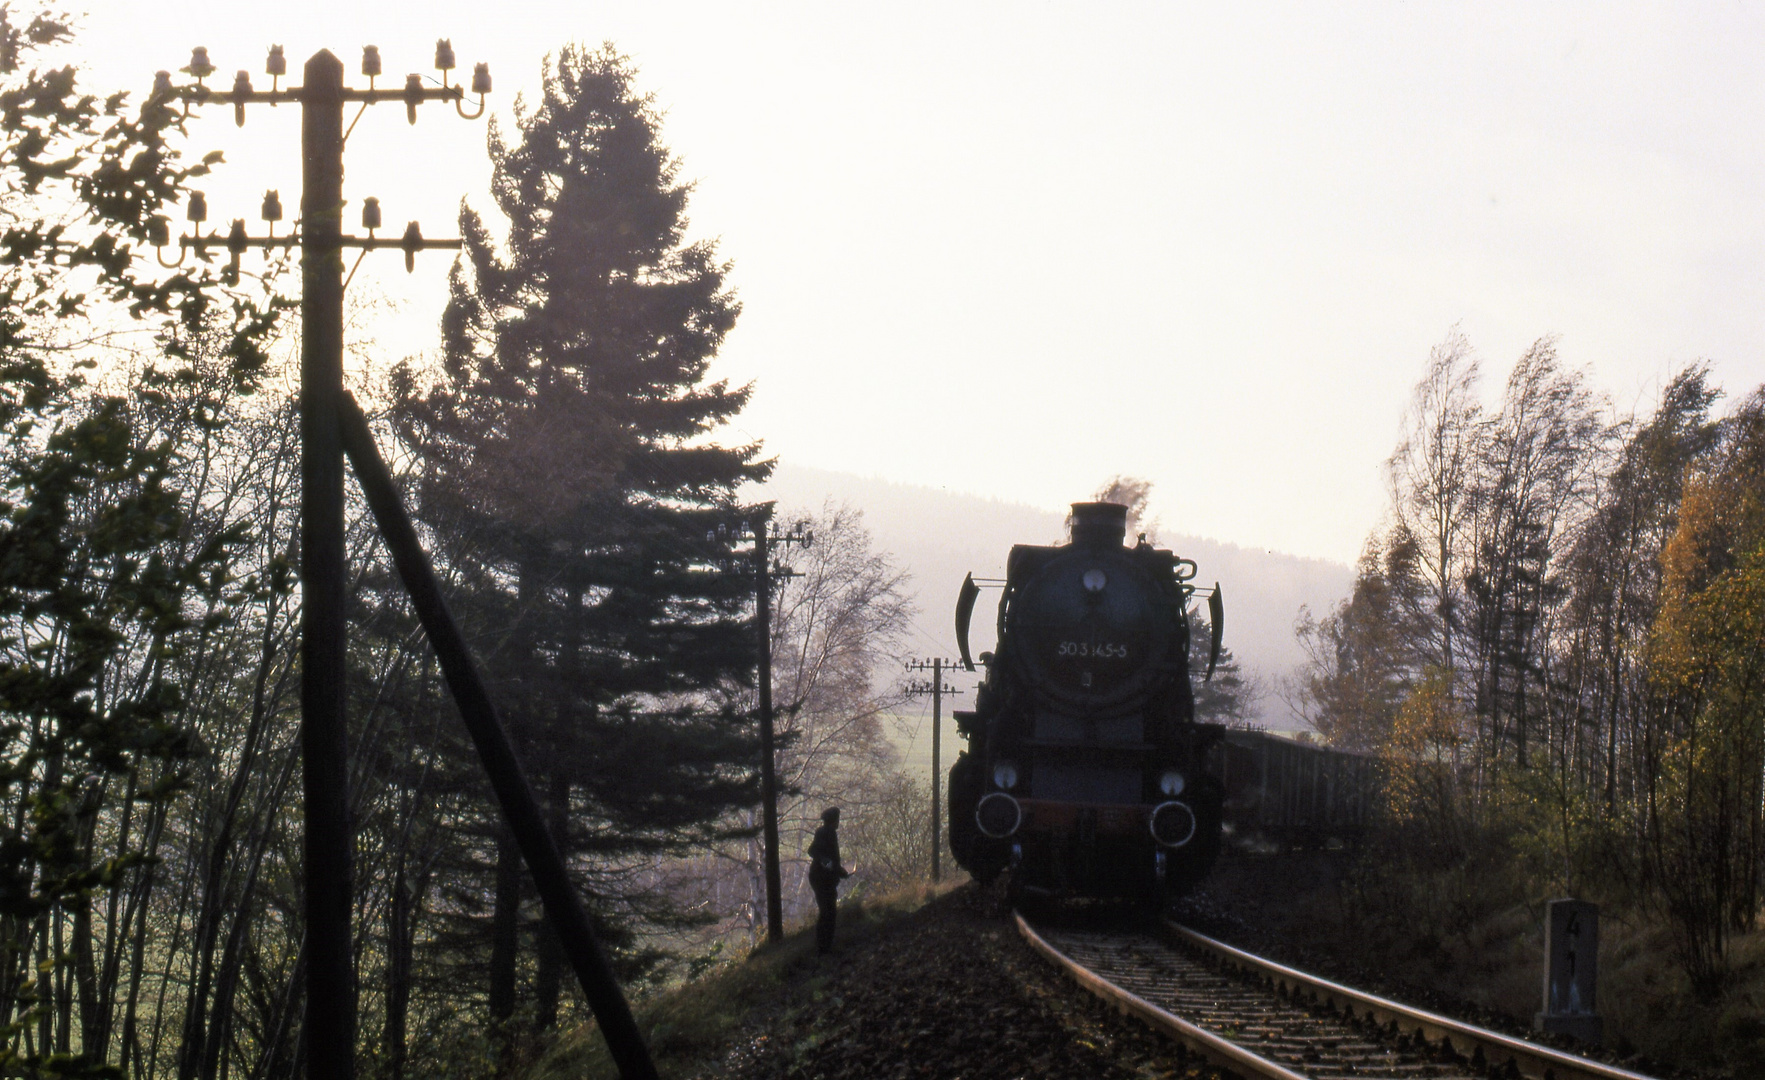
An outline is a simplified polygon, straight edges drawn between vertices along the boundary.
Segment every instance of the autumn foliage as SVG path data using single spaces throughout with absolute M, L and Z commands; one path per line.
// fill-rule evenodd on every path
M 1538 341 L 1520 358 L 1493 406 L 1483 400 L 1479 364 L 1467 340 L 1455 333 L 1434 350 L 1389 467 L 1392 501 L 1388 519 L 1370 539 L 1350 598 L 1322 617 L 1304 614 L 1297 629 L 1311 656 L 1294 698 L 1329 741 L 1381 755 L 1390 775 L 1384 808 L 1386 865 L 1422 874 L 1475 863 L 1499 869 L 1467 887 L 1490 905 L 1581 894 L 1663 922 L 1693 989 L 1712 996 L 1726 981 L 1730 940 L 1756 927 L 1765 874 L 1765 393 L 1755 393 L 1721 418 L 1704 367 L 1690 366 L 1670 379 L 1650 413 L 1618 417 L 1588 386 L 1585 373 L 1564 367 L 1550 338 Z

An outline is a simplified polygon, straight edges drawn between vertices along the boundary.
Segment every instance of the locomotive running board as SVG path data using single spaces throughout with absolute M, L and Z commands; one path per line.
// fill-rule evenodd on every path
M 970 572 L 966 577 L 960 589 L 955 612 L 955 623 L 956 637 L 962 662 L 966 670 L 971 672 L 977 670 L 970 654 L 969 639 L 970 624 L 975 603 L 980 591 Z

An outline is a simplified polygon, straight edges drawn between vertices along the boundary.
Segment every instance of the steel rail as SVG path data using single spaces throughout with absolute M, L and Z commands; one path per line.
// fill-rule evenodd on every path
M 1479 1048 L 1490 1065 L 1500 1066 L 1504 1055 L 1525 1077 L 1547 1080 L 1654 1080 L 1641 1074 L 1478 1027 L 1357 990 L 1264 959 L 1208 937 L 1169 920 L 1164 925 L 1185 942 L 1218 955 L 1235 966 L 1269 978 L 1280 988 L 1314 994 L 1334 1008 L 1417 1034 L 1434 1043 L 1447 1039 L 1455 1051 L 1470 1059 Z
M 1031 946 L 1064 971 L 1086 990 L 1172 1036 L 1215 1066 L 1269 1080 L 1310 1080 L 1305 1077 L 1191 1023 L 1104 979 L 1056 948 L 1039 935 L 1019 913 L 1013 913 L 1020 933 Z

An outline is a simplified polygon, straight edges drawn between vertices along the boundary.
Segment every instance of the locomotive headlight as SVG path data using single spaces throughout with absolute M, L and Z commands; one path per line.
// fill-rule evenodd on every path
M 1164 796 L 1173 798 L 1182 794 L 1186 786 L 1186 781 L 1182 774 L 1173 768 L 1163 772 L 1159 779 L 1159 790 Z
M 1010 761 L 1000 761 L 995 766 L 993 773 L 993 779 L 996 786 L 1001 789 L 1008 790 L 1015 788 L 1019 779 L 1019 775 L 1016 765 Z

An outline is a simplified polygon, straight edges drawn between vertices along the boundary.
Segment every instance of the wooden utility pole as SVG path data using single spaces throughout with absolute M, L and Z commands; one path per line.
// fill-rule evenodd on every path
M 942 824 L 941 765 L 941 698 L 946 693 L 954 694 L 962 691 L 943 682 L 943 674 L 947 661 L 942 657 L 929 660 L 912 660 L 905 665 L 908 671 L 931 670 L 932 676 L 929 683 L 911 682 L 906 690 L 910 694 L 931 694 L 933 704 L 932 739 L 931 875 L 934 883 L 941 879 Z
M 788 534 L 770 531 L 774 504 L 769 502 L 748 509 L 752 516 L 737 522 L 732 532 L 728 522 L 707 533 L 706 544 L 719 552 L 712 560 L 727 573 L 755 575 L 755 616 L 757 655 L 756 679 L 761 758 L 760 765 L 763 870 L 768 943 L 777 943 L 783 940 L 782 895 L 777 804 L 775 717 L 772 696 L 771 607 L 774 580 L 800 576 L 781 562 L 774 564 L 773 545 L 812 545 L 813 536 L 799 521 Z M 724 545 L 743 541 L 751 538 L 754 548 L 745 555 L 730 552 Z
M 777 943 L 783 940 L 782 899 L 775 763 L 775 740 L 772 689 L 771 611 L 773 579 L 799 576 L 782 564 L 772 565 L 771 544 L 811 546 L 813 537 L 799 522 L 788 535 L 771 532 L 772 503 L 766 503 L 750 526 L 754 540 L 753 558 L 756 575 L 756 614 L 759 631 L 758 687 L 761 754 L 763 856 L 766 892 L 768 942 Z
M 770 511 L 769 506 L 766 513 L 754 523 L 754 557 L 756 572 L 756 614 L 759 632 L 758 651 L 758 680 L 761 765 L 763 855 L 766 894 L 768 941 L 777 944 L 783 938 L 779 836 L 777 814 L 771 664 L 771 579 L 769 543 Z
M 346 686 L 346 581 L 344 463 L 346 450 L 516 839 L 534 877 L 546 913 L 573 964 L 623 1078 L 654 1080 L 652 1061 L 482 682 L 367 424 L 343 386 L 343 249 L 401 249 L 411 270 L 418 250 L 461 248 L 460 240 L 424 240 L 415 221 L 399 239 L 377 239 L 378 202 L 366 199 L 363 238 L 342 233 L 343 113 L 345 102 L 403 101 L 412 124 L 423 102 L 451 102 L 466 119 L 481 115 L 491 79 L 486 65 L 477 65 L 471 88 L 480 97 L 477 114 L 464 113 L 465 87 L 446 83 L 455 60 L 449 42 L 441 41 L 435 54 L 442 85 L 426 88 L 413 73 L 402 92 L 344 87 L 342 62 L 323 50 L 305 64 L 303 87 L 255 91 L 243 71 L 230 92 L 208 90 L 200 81 L 215 70 L 205 49 L 194 50 L 188 71 L 198 79 L 195 87 L 175 88 L 165 71 L 156 76 L 154 93 L 180 96 L 187 102 L 230 102 L 241 125 L 246 104 L 296 102 L 302 109 L 303 186 L 298 237 L 250 239 L 240 219 L 225 238 L 199 231 L 207 206 L 192 192 L 188 214 L 197 232 L 177 239 L 180 250 L 226 247 L 233 275 L 246 249 L 301 247 L 302 317 L 299 417 L 301 440 L 301 733 L 304 811 L 305 1017 L 302 1039 L 309 1079 L 348 1080 L 354 1075 L 357 1006 L 352 955 L 352 835 L 349 821 Z M 286 70 L 279 45 L 271 50 L 266 72 L 279 80 Z M 364 74 L 379 74 L 378 51 L 364 51 Z M 265 199 L 264 219 L 273 223 L 282 216 L 274 196 Z
M 305 822 L 304 855 L 306 881 L 307 989 L 305 1032 L 309 1076 L 347 1078 L 354 1075 L 355 1001 L 351 954 L 352 846 L 348 816 L 348 767 L 345 698 L 346 642 L 343 454 L 338 420 L 342 397 L 343 297 L 341 256 L 343 65 L 333 54 L 322 50 L 305 64 L 302 98 L 303 191 L 301 201 L 302 327 L 300 413 L 302 444 L 301 575 L 303 612 L 301 703 Z

